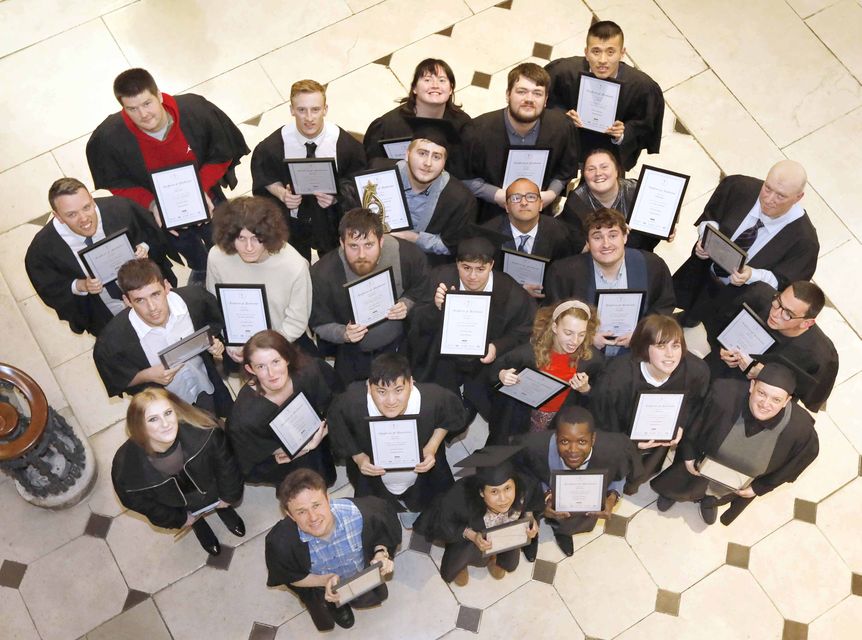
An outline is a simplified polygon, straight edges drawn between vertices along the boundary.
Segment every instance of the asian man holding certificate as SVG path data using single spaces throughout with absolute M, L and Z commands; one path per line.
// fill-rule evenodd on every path
M 367 382 L 354 382 L 334 400 L 327 417 L 335 450 L 346 459 L 348 476 L 357 496 L 374 495 L 387 500 L 399 511 L 414 512 L 403 516 L 405 526 L 411 526 L 416 513 L 427 507 L 435 497 L 450 487 L 454 479 L 446 458 L 445 435 L 464 428 L 465 414 L 458 397 L 453 393 L 433 383 L 414 384 L 409 364 L 401 354 L 383 354 L 374 359 Z M 412 450 L 412 459 L 398 454 Z M 407 459 L 407 463 L 398 463 L 397 459 Z
M 769 492 L 786 482 L 792 482 L 818 457 L 819 443 L 812 416 L 791 400 L 796 384 L 794 373 L 783 365 L 771 363 L 764 366 L 756 380 L 748 381 L 720 379 L 712 384 L 703 409 L 696 420 L 686 431 L 672 465 L 651 481 L 651 486 L 659 495 L 657 508 L 664 512 L 677 501 L 699 501 L 701 514 L 706 524 L 714 524 L 718 507 L 729 503 L 730 507 L 721 517 L 722 524 L 729 525 L 755 497 Z M 739 486 L 728 486 L 727 477 L 749 478 Z M 706 466 L 701 466 L 705 458 L 714 469 L 708 476 Z
M 641 475 L 640 457 L 632 441 L 622 434 L 597 430 L 591 413 L 582 407 L 566 406 L 558 414 L 556 430 L 527 434 L 516 441 L 525 448 L 519 462 L 525 471 L 543 486 L 545 493 L 544 517 L 553 530 L 557 544 L 567 557 L 574 554 L 572 535 L 592 531 L 599 517 L 608 520 L 623 491 L 626 479 Z M 585 471 L 589 469 L 604 471 L 607 476 L 607 492 L 599 498 L 604 508 L 598 512 L 568 513 L 557 507 L 552 472 Z
M 265 550 L 268 587 L 285 586 L 297 596 L 308 610 L 315 627 L 320 631 L 332 630 L 336 624 L 343 628 L 351 628 L 355 621 L 353 608 L 367 608 L 377 606 L 388 598 L 388 590 L 382 579 L 393 573 L 396 547 L 400 544 L 402 531 L 394 512 L 385 501 L 373 496 L 334 499 L 328 493 L 323 478 L 311 470 L 300 469 L 288 475 L 277 491 L 278 500 L 286 516 L 272 528 L 266 537 Z M 380 569 L 362 578 L 368 591 L 342 605 L 337 586 L 364 571 L 375 562 Z

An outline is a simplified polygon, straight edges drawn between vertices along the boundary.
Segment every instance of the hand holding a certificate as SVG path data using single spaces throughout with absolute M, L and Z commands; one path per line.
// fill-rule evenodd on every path
M 614 336 L 609 332 L 598 332 L 594 335 L 593 344 L 597 349 L 602 349 L 606 346 L 610 345 L 612 346 L 629 347 L 632 334 L 631 332 L 621 336 Z
M 510 386 L 518 384 L 520 381 L 520 379 L 516 372 L 516 369 L 512 368 L 506 369 L 500 371 L 498 375 L 500 382 L 505 386 Z
M 737 349 L 730 350 L 721 348 L 719 353 L 721 360 L 731 368 L 738 368 L 744 371 L 748 368 L 751 363 L 752 359 L 746 354 Z
M 554 502 L 553 490 L 548 490 L 545 494 L 545 500 L 544 517 L 553 519 L 558 521 L 567 519 L 572 517 L 573 514 L 568 512 L 557 511 L 553 508 Z
M 594 512 L 589 512 L 584 515 L 588 516 L 594 516 L 601 519 L 610 520 L 614 508 L 618 500 L 617 494 L 613 491 L 608 493 L 605 499 L 604 508 L 602 511 Z
M 673 440 L 667 441 L 660 441 L 656 440 L 642 441 L 637 442 L 638 449 L 643 450 L 655 448 L 663 446 L 668 447 L 675 447 L 681 440 L 684 430 L 680 427 L 678 427 Z
M 345 326 L 344 337 L 345 343 L 353 343 L 360 342 L 368 332 L 368 326 L 351 323 L 349 323 Z
M 589 381 L 589 375 L 585 372 L 577 372 L 569 381 L 569 385 L 576 391 L 580 393 L 588 393 L 591 389 Z
M 383 476 L 387 471 L 382 467 L 377 466 L 372 463 L 369 455 L 364 453 L 360 453 L 352 456 L 352 458 L 362 474 L 368 476 Z
M 406 303 L 402 301 L 397 301 L 387 312 L 386 318 L 390 320 L 402 320 L 406 318 L 408 311 Z
M 101 280 L 94 278 L 86 277 L 88 278 L 81 278 L 76 280 L 75 283 L 76 288 L 79 292 L 97 295 L 102 292 L 103 286 Z
M 491 548 L 492 544 L 480 533 L 468 527 L 464 530 L 463 537 L 466 539 L 474 543 L 475 546 L 483 553 Z
M 211 346 L 207 350 L 213 357 L 217 358 L 221 358 L 225 351 L 225 347 L 221 340 L 213 336 Z
M 625 128 L 624 122 L 617 120 L 603 133 L 611 136 L 618 144 L 625 133 Z M 579 129 L 584 127 L 582 119 L 575 109 L 571 109 L 565 113 Z

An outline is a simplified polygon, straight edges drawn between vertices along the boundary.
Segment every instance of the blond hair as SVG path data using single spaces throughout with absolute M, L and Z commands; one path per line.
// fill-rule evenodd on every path
M 592 342 L 598 326 L 598 319 L 594 308 L 588 305 L 589 312 L 581 307 L 572 307 L 561 312 L 555 320 L 552 315 L 557 307 L 544 307 L 539 309 L 534 320 L 531 340 L 537 367 L 541 368 L 550 364 L 554 338 L 553 325 L 570 316 L 587 322 L 586 334 L 583 342 L 570 357 L 570 365 L 574 365 L 578 360 L 588 360 L 592 358 Z
M 177 415 L 178 422 L 184 423 L 201 428 L 211 428 L 219 426 L 216 420 L 208 413 L 187 403 L 165 388 L 159 387 L 149 387 L 132 396 L 127 412 L 126 424 L 130 439 L 141 447 L 148 453 L 153 453 L 146 427 L 146 409 L 153 402 L 160 400 L 166 400 L 172 405 Z

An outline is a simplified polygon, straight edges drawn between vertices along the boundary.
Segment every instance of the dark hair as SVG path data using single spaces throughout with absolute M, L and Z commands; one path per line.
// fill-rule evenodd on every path
M 234 243 L 244 228 L 254 234 L 270 254 L 279 253 L 288 239 L 288 229 L 283 216 L 277 204 L 269 198 L 253 196 L 244 196 L 229 200 L 218 205 L 213 212 L 212 229 L 213 242 L 226 254 L 231 255 L 238 253 Z
M 649 362 L 649 347 L 675 341 L 680 343 L 684 354 L 687 350 L 684 332 L 679 323 L 671 316 L 656 314 L 652 314 L 640 319 L 632 335 L 630 342 L 630 348 L 633 357 L 640 362 Z
M 210 414 L 194 406 L 187 403 L 165 388 L 152 386 L 143 390 L 133 396 L 127 409 L 126 425 L 131 440 L 140 446 L 148 453 L 153 452 L 149 436 L 146 429 L 146 409 L 153 401 L 166 400 L 171 403 L 176 414 L 179 422 L 202 428 L 210 428 L 217 427 L 217 423 Z
M 618 179 L 620 179 L 625 175 L 619 159 L 616 153 L 610 149 L 602 147 L 598 147 L 590 150 L 584 157 L 584 165 L 586 165 L 587 160 L 591 157 L 598 154 L 605 154 L 610 157 L 617 171 Z
M 245 344 L 242 350 L 243 364 L 252 367 L 251 358 L 256 351 L 263 349 L 273 349 L 287 362 L 288 370 L 288 375 L 292 377 L 298 373 L 306 363 L 306 357 L 300 349 L 290 342 L 281 334 L 273 330 L 265 330 L 255 333 Z M 258 383 L 258 392 L 263 393 L 262 389 Z
M 116 99 L 122 104 L 121 98 L 129 98 L 137 96 L 145 91 L 149 91 L 153 96 L 157 96 L 159 91 L 155 81 L 151 74 L 147 71 L 141 68 L 133 68 L 120 73 L 115 79 L 113 85 L 113 91 Z
M 587 424 L 589 434 L 595 432 L 595 423 L 593 415 L 590 411 L 583 407 L 575 405 L 565 405 L 557 414 L 555 420 L 557 427 L 562 424 Z
M 481 237 L 462 239 L 457 246 L 456 255 L 456 262 L 479 262 L 483 264 L 487 264 L 494 261 L 496 251 L 492 243 L 487 238 Z
M 119 268 L 117 279 L 117 283 L 122 293 L 127 295 L 130 292 L 136 290 L 153 283 L 163 283 L 164 277 L 158 265 L 149 258 L 139 258 L 128 261 Z
M 807 304 L 809 308 L 805 314 L 805 318 L 811 319 L 816 318 L 825 304 L 825 295 L 821 288 L 813 282 L 805 281 L 795 281 L 789 285 L 793 292 L 794 297 Z
M 619 36 L 623 44 L 624 42 L 624 35 L 620 26 L 614 22 L 610 21 L 599 21 L 591 25 L 587 33 L 587 39 L 592 37 L 602 41 L 605 41 L 613 38 Z
M 281 483 L 277 490 L 277 497 L 283 509 L 288 512 L 288 502 L 304 490 L 321 491 L 326 493 L 327 489 L 326 483 L 322 476 L 313 470 L 306 468 L 300 468 L 288 474 Z
M 393 384 L 401 377 L 408 382 L 412 374 L 409 362 L 404 355 L 396 353 L 385 353 L 378 356 L 372 361 L 368 380 L 369 384 L 381 386 L 387 386 Z
M 480 493 L 487 486 L 500 486 L 498 485 L 488 485 L 483 482 L 482 478 L 483 474 L 478 469 L 476 474 L 468 478 L 469 484 L 467 488 L 468 500 L 472 501 L 474 512 L 484 513 L 487 509 L 487 505 Z M 506 479 L 501 485 L 511 479 L 515 485 L 515 497 L 509 511 L 524 509 L 524 505 L 526 486 L 511 461 L 507 461 L 503 463 L 509 472 Z
M 584 228 L 588 236 L 591 231 L 595 229 L 619 227 L 623 233 L 628 233 L 628 227 L 625 216 L 620 212 L 614 209 L 603 207 L 588 213 L 584 221 Z
M 79 179 L 68 177 L 63 177 L 54 182 L 49 189 L 48 195 L 49 204 L 53 212 L 56 211 L 55 206 L 55 201 L 57 197 L 68 195 L 75 195 L 80 189 L 84 189 L 88 191 L 86 186 Z
M 368 209 L 360 208 L 354 208 L 346 212 L 339 223 L 338 232 L 340 240 L 346 240 L 349 238 L 364 238 L 373 233 L 379 241 L 384 235 L 383 224 L 379 217 Z
M 451 92 L 444 109 L 449 112 L 462 112 L 462 108 L 454 103 L 456 83 L 454 72 L 448 63 L 441 59 L 427 58 L 420 62 L 415 68 L 409 92 L 407 97 L 401 99 L 401 103 L 412 113 L 415 114 L 416 104 L 416 96 L 414 92 L 420 78 L 427 74 L 435 74 L 438 68 L 442 70 L 449 80 L 451 88 Z
M 510 92 L 517 81 L 522 76 L 541 87 L 549 88 L 550 84 L 550 77 L 547 71 L 542 67 L 534 63 L 526 62 L 518 65 L 509 71 L 507 78 L 507 92 Z

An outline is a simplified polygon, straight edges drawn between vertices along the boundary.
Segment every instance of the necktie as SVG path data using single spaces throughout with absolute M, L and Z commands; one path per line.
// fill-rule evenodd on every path
M 516 249 L 521 252 L 527 252 L 526 246 L 527 242 L 531 237 L 525 234 L 519 236 L 519 243 Z
M 111 282 L 103 285 L 105 289 L 111 297 L 118 300 L 122 300 L 122 293 L 117 284 L 115 280 Z M 94 242 L 92 237 L 85 237 L 84 242 L 85 246 L 88 247 L 92 246 Z
M 739 235 L 733 242 L 744 251 L 748 251 L 756 240 L 760 228 L 764 226 L 763 222 L 759 218 L 756 223 L 741 233 Z M 717 277 L 727 277 L 729 273 L 714 263 L 713 268 Z
M 306 151 L 306 158 L 314 158 L 316 149 L 317 148 L 317 144 L 313 142 L 305 142 Z

